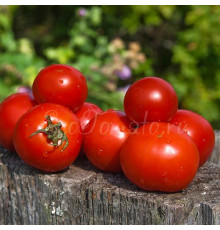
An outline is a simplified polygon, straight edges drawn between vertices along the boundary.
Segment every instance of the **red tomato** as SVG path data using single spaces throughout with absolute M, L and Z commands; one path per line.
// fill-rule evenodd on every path
M 85 101 L 87 97 L 88 92 L 86 80 L 82 73 L 76 69 L 70 66 L 66 65 L 59 64 L 55 64 L 47 67 L 40 71 L 35 80 L 32 87 L 34 97 L 38 103 L 54 103 L 63 105 L 69 107 L 74 110 L 78 109 Z
M 199 165 L 199 155 L 198 150 L 192 139 L 176 126 L 169 123 L 155 122 L 151 123 L 148 123 L 138 128 L 135 133 L 131 134 L 123 144 L 121 150 L 120 158 L 123 171 L 128 179 L 141 188 L 145 190 L 152 191 L 174 192 L 186 188 L 195 176 Z
M 108 110 L 106 112 L 100 113 L 95 116 L 89 123 L 86 127 L 84 131 L 83 151 L 84 151 L 87 157 L 93 165 L 102 170 L 108 172 L 117 172 L 121 171 L 120 160 L 120 149 L 122 144 L 125 140 L 129 134 L 129 121 L 126 117 L 124 113 L 120 111 Z
M 125 95 L 124 102 L 124 106 L 125 112 L 129 119 L 138 123 L 143 124 L 147 122 L 157 121 L 164 122 L 169 122 L 172 118 L 177 110 L 178 106 L 178 101 L 177 96 L 173 88 L 169 83 L 162 79 L 155 77 L 146 77 L 139 80 L 132 85 L 127 91 Z
M 81 129 L 84 130 L 86 126 L 95 115 L 99 113 L 104 112 L 96 105 L 91 103 L 85 102 L 75 113 L 76 115 L 79 119 L 81 125 Z
M 35 105 L 35 103 L 33 99 L 26 93 L 15 93 L 5 99 L 0 105 L 0 145 L 10 150 L 14 150 L 13 141 L 13 132 L 16 124 L 20 117 Z
M 199 151 L 200 157 L 200 161 L 199 165 L 201 166 L 207 161 L 211 154 L 214 148 L 215 144 L 215 135 L 214 131 L 212 127 L 207 120 L 198 114 L 195 113 L 191 111 L 185 110 L 178 110 L 171 122 L 172 123 L 178 126 L 190 136 L 197 146 Z
M 21 117 L 16 126 L 13 139 L 16 151 L 23 161 L 36 168 L 48 172 L 54 172 L 62 170 L 68 167 L 75 160 L 79 153 L 82 140 L 79 121 L 75 114 L 67 108 L 61 105 L 48 103 L 36 106 Z

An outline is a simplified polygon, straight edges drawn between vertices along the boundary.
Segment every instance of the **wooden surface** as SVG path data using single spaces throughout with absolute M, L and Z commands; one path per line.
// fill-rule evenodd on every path
M 209 162 L 210 162 L 220 165 L 220 131 L 215 131 L 215 147 L 213 152 L 209 160 Z
M 199 170 L 195 178 L 188 188 L 180 192 L 168 194 L 164 193 L 150 193 L 139 189 L 125 178 L 123 174 L 117 174 L 103 173 L 97 170 L 84 158 L 79 159 L 68 169 L 62 172 L 54 174 L 46 174 L 32 168 L 23 163 L 16 155 L 0 148 L 0 224 L 220 224 L 220 167 L 215 164 L 208 162 Z M 216 148 L 210 160 L 216 163 L 220 163 L 219 156 L 220 144 L 219 137 L 220 133 L 216 131 Z

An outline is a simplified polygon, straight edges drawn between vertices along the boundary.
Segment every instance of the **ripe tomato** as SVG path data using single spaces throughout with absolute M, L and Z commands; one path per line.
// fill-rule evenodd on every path
M 181 190 L 187 187 L 196 174 L 199 163 L 199 155 L 197 147 L 189 136 L 178 127 L 169 123 L 155 122 L 151 123 L 148 123 L 138 128 L 134 133 L 129 136 L 122 146 L 120 157 L 122 169 L 128 179 L 141 188 L 145 190 L 154 191 L 173 192 Z
M 20 117 L 35 105 L 35 104 L 34 100 L 30 97 L 28 93 L 15 93 L 5 99 L 0 105 L 0 145 L 10 150 L 14 150 L 13 141 L 13 132 L 16 124 Z
M 13 138 L 15 148 L 18 154 L 24 162 L 38 169 L 48 172 L 54 172 L 62 170 L 69 166 L 74 161 L 78 155 L 81 147 L 82 138 L 79 121 L 75 114 L 67 108 L 61 105 L 49 103 L 42 104 L 35 107 L 22 116 L 19 120 L 16 126 Z
M 91 103 L 85 102 L 75 113 L 79 120 L 81 125 L 81 129 L 84 130 L 86 126 L 95 115 L 99 113 L 104 112 L 96 105 Z
M 207 161 L 211 154 L 214 148 L 215 144 L 215 135 L 214 131 L 212 127 L 207 120 L 198 114 L 195 113 L 191 111 L 185 110 L 178 110 L 177 112 L 171 121 L 171 123 L 172 123 L 178 126 L 190 136 L 197 146 L 199 151 L 200 157 L 200 161 L 199 165 L 201 166 Z
M 157 121 L 164 122 L 169 122 L 172 118 L 177 110 L 178 106 L 178 101 L 177 96 L 173 88 L 169 83 L 162 79 L 155 77 L 146 77 L 139 80 L 130 86 L 125 95 L 124 102 L 124 106 L 125 112 L 129 119 L 138 123 L 143 124 L 147 122 Z
M 124 113 L 120 111 L 108 110 L 106 112 L 100 113 L 95 116 L 89 123 L 85 128 L 84 133 L 83 150 L 90 162 L 98 168 L 104 171 L 109 172 L 117 172 L 121 171 L 120 160 L 120 149 L 122 144 L 125 140 L 129 134 L 129 121 L 126 117 Z
M 88 92 L 86 80 L 82 73 L 76 69 L 70 66 L 66 65 L 59 64 L 55 64 L 47 67 L 40 71 L 35 80 L 32 87 L 34 97 L 38 103 L 54 103 L 63 105 L 69 107 L 74 110 L 80 107 L 85 101 L 87 97 Z

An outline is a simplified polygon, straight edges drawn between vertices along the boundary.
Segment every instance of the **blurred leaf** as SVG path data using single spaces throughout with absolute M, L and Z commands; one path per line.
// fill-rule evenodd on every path
M 51 60 L 56 61 L 60 63 L 64 64 L 68 62 L 69 62 L 70 59 L 74 57 L 74 53 L 73 49 L 72 49 L 68 47 L 58 47 L 56 48 L 49 48 L 45 50 L 45 54 L 48 59 Z

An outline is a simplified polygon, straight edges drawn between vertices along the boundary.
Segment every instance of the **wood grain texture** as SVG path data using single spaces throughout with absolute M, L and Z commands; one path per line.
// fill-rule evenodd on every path
M 193 181 L 187 189 L 177 193 L 152 193 L 141 190 L 127 180 L 122 173 L 118 174 L 103 173 L 97 170 L 84 158 L 79 159 L 66 170 L 59 173 L 46 174 L 32 168 L 23 163 L 16 155 L 0 148 L 0 224 L 220 224 L 220 166 L 212 163 L 208 162 L 199 170 Z M 215 163 L 219 163 L 220 141 L 220 132 L 216 132 L 216 148 L 210 160 Z
M 220 131 L 217 131 L 216 129 L 215 134 L 215 147 L 213 152 L 209 160 L 209 162 L 210 162 L 220 165 Z

